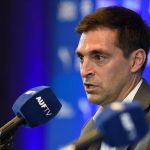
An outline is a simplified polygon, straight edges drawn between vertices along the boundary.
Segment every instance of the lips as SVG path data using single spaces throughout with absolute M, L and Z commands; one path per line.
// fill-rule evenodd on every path
M 98 86 L 95 84 L 88 83 L 84 83 L 85 90 L 87 93 L 91 93 L 95 91 Z

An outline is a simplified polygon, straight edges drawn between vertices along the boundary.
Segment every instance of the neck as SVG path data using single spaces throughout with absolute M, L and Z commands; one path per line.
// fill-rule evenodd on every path
M 139 74 L 138 76 L 136 75 L 132 77 L 132 78 L 129 82 L 129 83 L 126 87 L 122 92 L 122 94 L 120 94 L 119 98 L 118 96 L 118 101 L 120 101 L 121 99 L 121 101 L 126 98 L 129 93 L 134 89 L 141 79 L 141 77 Z

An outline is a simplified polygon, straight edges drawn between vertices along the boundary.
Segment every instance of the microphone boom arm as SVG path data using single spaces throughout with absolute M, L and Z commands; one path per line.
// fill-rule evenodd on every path
M 6 138 L 10 138 L 13 134 L 14 132 L 20 124 L 23 124 L 24 122 L 23 118 L 21 117 L 15 116 L 17 117 L 15 117 L 6 124 L 0 128 L 0 144 L 4 142 L 2 141 L 5 141 Z

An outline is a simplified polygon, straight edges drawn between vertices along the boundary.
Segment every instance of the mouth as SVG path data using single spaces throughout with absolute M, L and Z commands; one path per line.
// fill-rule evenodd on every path
M 85 90 L 87 93 L 91 93 L 95 92 L 98 86 L 94 84 L 88 83 L 84 83 Z

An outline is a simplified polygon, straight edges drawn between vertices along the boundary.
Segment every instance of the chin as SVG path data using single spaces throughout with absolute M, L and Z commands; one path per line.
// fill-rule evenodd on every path
M 87 93 L 87 97 L 90 102 L 96 104 L 101 105 L 102 101 L 102 100 L 99 96 L 88 94 Z
M 92 94 L 87 94 L 87 97 L 88 99 L 91 103 L 103 106 L 103 107 L 113 102 L 111 99 L 104 97 L 104 95 L 98 95 L 94 94 L 96 95 Z

